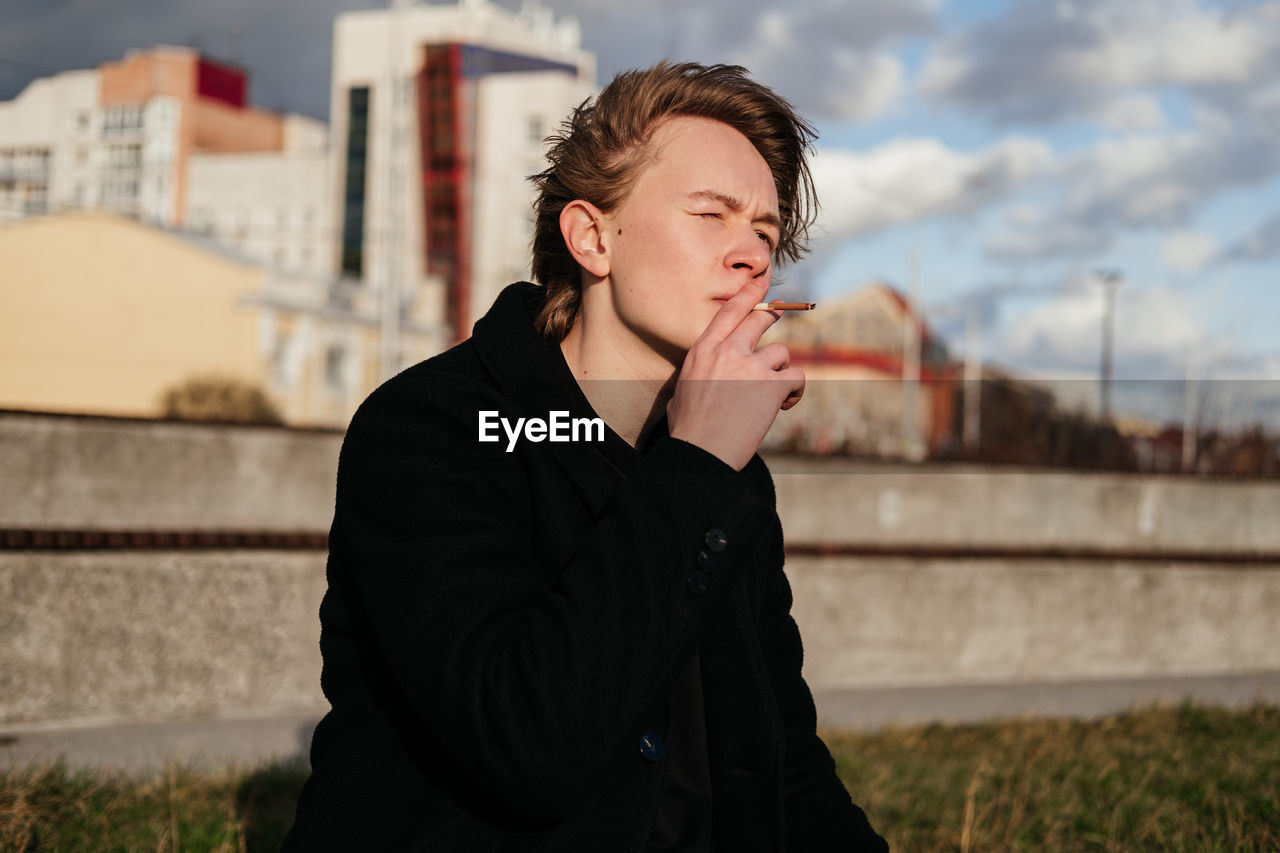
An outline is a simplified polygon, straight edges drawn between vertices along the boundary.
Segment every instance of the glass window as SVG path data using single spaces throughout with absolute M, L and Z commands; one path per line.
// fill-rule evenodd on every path
M 348 93 L 348 122 L 346 146 L 346 174 L 344 192 L 341 271 L 362 278 L 364 270 L 363 246 L 370 91 L 369 87 L 352 87 Z

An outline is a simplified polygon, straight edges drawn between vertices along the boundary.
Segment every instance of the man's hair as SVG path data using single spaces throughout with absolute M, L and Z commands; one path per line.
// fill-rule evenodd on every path
M 619 74 L 593 101 L 584 101 L 563 123 L 559 132 L 549 137 L 548 168 L 531 178 L 538 190 L 532 250 L 532 275 L 546 290 L 544 304 L 536 320 L 537 329 L 552 339 L 562 339 L 573 325 L 581 299 L 581 273 L 561 234 L 559 218 L 566 205 L 580 198 L 609 213 L 625 201 L 640 173 L 652 158 L 647 143 L 662 120 L 675 116 L 703 117 L 727 124 L 747 137 L 772 172 L 779 203 L 781 234 L 774 254 L 783 262 L 796 261 L 808 250 L 808 231 L 816 215 L 816 197 L 806 156 L 817 133 L 783 98 L 748 77 L 744 67 L 732 65 L 664 64 Z

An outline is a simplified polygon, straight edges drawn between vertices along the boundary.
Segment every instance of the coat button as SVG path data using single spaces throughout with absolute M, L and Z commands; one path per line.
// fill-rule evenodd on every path
M 711 528 L 705 535 L 705 540 L 707 548 L 714 553 L 718 553 L 724 551 L 728 543 L 727 535 L 721 530 L 717 528 Z
M 707 591 L 708 587 L 709 575 L 701 571 L 695 570 L 688 575 L 687 582 L 689 590 L 696 595 L 702 595 Z
M 703 548 L 697 555 L 697 564 L 698 568 L 705 572 L 710 573 L 714 572 L 719 559 L 719 555 L 715 555 Z
M 642 756 L 646 760 L 655 762 L 661 760 L 664 749 L 661 738 L 655 733 L 651 731 L 647 731 L 641 738 L 639 742 L 639 749 Z

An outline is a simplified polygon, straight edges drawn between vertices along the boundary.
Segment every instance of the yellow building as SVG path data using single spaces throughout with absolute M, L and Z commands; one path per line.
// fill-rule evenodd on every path
M 239 379 L 263 388 L 289 424 L 344 426 L 357 404 L 377 382 L 377 305 L 366 305 L 365 294 L 340 293 L 340 303 L 313 284 L 292 282 L 204 241 L 104 213 L 76 213 L 21 221 L 0 227 L 0 408 L 149 417 L 162 415 L 162 392 L 189 378 L 214 375 Z M 417 344 L 415 326 L 401 331 Z

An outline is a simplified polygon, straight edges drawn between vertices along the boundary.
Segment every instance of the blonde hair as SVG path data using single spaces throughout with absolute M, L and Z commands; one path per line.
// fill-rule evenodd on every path
M 709 118 L 740 131 L 758 151 L 774 177 L 782 226 L 775 254 L 783 263 L 798 260 L 808 249 L 808 231 L 816 215 L 817 201 L 807 160 L 816 132 L 783 98 L 748 77 L 745 68 L 734 65 L 664 64 L 619 74 L 595 99 L 580 104 L 550 139 L 549 168 L 530 178 L 537 188 L 531 273 L 547 292 L 535 324 L 542 333 L 558 341 L 566 335 L 576 319 L 581 297 L 581 270 L 563 241 L 559 222 L 561 211 L 571 202 L 580 198 L 609 213 L 626 199 L 648 157 L 647 142 L 662 119 L 676 115 Z

